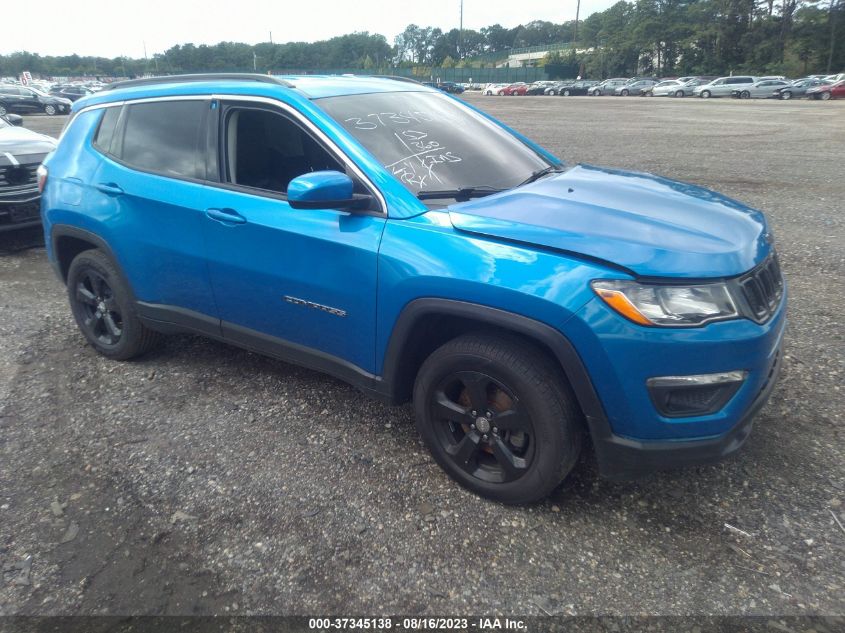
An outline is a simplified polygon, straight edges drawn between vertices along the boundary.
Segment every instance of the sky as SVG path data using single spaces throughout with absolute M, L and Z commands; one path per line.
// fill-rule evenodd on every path
M 0 40 L 0 55 L 23 50 L 44 55 L 93 55 L 111 58 L 119 56 L 138 58 L 148 55 L 164 51 L 177 43 L 212 44 L 222 41 L 233 41 L 253 44 L 272 40 L 278 43 L 290 41 L 316 41 L 356 31 L 384 34 L 389 43 L 410 23 L 447 30 L 459 26 L 460 0 L 295 0 L 58 0 L 42 0 L 38 3 L 14 0 L 0 8 L 0 21 L 4 26 Z M 464 28 L 477 29 L 497 23 L 508 28 L 534 20 L 545 20 L 558 23 L 575 19 L 576 0 L 464 0 Z M 617 0 L 581 0 L 580 19 L 613 5 Z

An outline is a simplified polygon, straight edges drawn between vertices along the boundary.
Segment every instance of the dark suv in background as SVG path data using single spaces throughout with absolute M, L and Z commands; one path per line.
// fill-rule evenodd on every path
M 71 100 L 58 96 L 49 95 L 31 87 L 14 85 L 0 85 L 0 116 L 10 112 L 25 114 L 43 112 L 49 115 L 68 113 L 72 104 Z

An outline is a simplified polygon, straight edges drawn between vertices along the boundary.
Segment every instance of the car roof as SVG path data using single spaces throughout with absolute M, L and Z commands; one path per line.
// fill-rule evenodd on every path
M 284 75 L 257 81 L 246 74 L 243 78 L 222 75 L 217 78 L 210 74 L 208 78 L 195 76 L 188 80 L 161 78 L 147 82 L 125 82 L 123 86 L 118 84 L 80 100 L 77 104 L 88 106 L 130 99 L 140 99 L 174 95 L 196 95 L 216 93 L 274 97 L 292 90 L 307 98 L 312 99 L 349 95 L 394 92 L 440 92 L 415 81 L 400 77 L 347 76 L 327 75 Z

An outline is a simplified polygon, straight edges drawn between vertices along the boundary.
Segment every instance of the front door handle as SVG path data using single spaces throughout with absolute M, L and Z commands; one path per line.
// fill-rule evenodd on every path
M 117 185 L 113 183 L 99 183 L 94 187 L 98 190 L 111 196 L 118 196 L 124 193 L 123 189 Z
M 206 215 L 213 220 L 227 224 L 241 224 L 246 223 L 246 218 L 233 209 L 227 208 L 210 208 L 206 210 Z

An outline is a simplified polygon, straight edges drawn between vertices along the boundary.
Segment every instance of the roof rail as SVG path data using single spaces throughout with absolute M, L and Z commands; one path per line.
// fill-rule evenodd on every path
M 372 77 L 377 78 L 389 79 L 409 83 L 421 84 L 421 82 L 417 80 L 410 77 L 403 76 L 389 75 L 372 75 Z
M 108 84 L 103 90 L 113 90 L 123 88 L 142 86 L 150 86 L 169 83 L 180 83 L 221 80 L 232 80 L 249 81 L 279 85 L 290 88 L 295 88 L 294 84 L 274 76 L 254 73 L 203 73 L 199 74 L 186 74 L 133 79 Z

